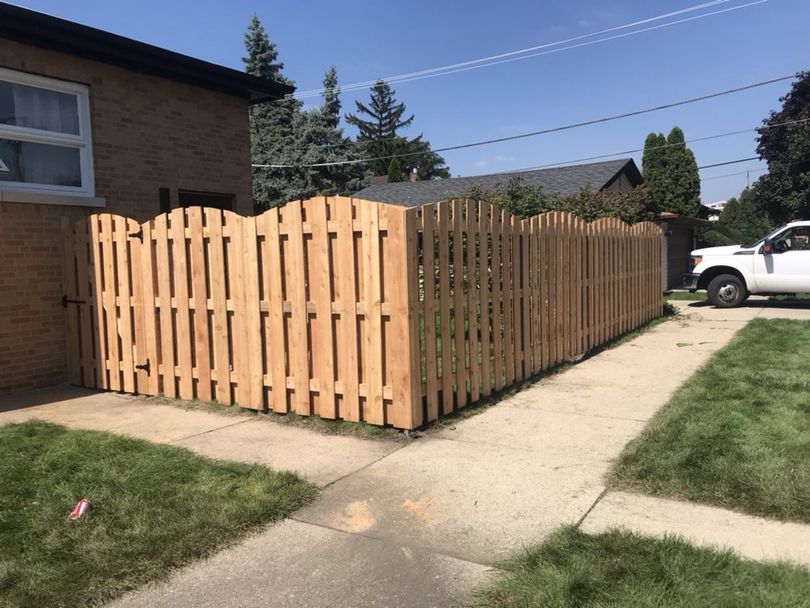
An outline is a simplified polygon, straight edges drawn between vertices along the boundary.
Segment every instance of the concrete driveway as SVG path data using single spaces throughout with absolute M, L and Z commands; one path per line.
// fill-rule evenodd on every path
M 115 601 L 114 606 L 455 606 L 467 603 L 470 589 L 486 580 L 497 562 L 563 524 L 582 522 L 605 495 L 603 477 L 626 443 L 637 434 L 673 391 L 746 323 L 756 316 L 810 317 L 810 306 L 797 307 L 754 301 L 748 307 L 727 311 L 683 303 L 687 317 L 660 324 L 631 340 L 548 378 L 467 420 L 453 421 L 412 442 L 374 441 L 324 435 L 271 423 L 156 405 L 140 399 L 109 394 L 69 395 L 62 401 L 13 409 L 0 413 L 0 423 L 37 416 L 72 426 L 105 429 L 183 446 L 214 457 L 263 462 L 271 466 L 295 470 L 323 488 L 320 498 L 287 521 L 272 527 L 240 544 L 174 574 L 168 582 L 150 586 Z

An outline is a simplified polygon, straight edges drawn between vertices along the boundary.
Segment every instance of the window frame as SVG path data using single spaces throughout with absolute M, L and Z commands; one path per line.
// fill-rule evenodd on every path
M 79 133 L 75 135 L 12 125 L 0 124 L 0 138 L 28 142 L 60 146 L 78 149 L 82 187 L 62 186 L 21 182 L 0 181 L 0 192 L 16 192 L 49 195 L 65 195 L 73 197 L 88 198 L 95 198 L 95 188 L 91 124 L 90 119 L 89 89 L 87 85 L 52 78 L 0 67 L 0 81 L 9 82 L 73 95 L 77 97 L 78 129 Z

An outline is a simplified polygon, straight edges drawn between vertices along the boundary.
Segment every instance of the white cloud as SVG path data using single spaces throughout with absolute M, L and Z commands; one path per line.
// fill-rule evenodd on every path
M 484 160 L 480 160 L 478 161 L 477 161 L 473 164 L 478 168 L 483 168 L 487 166 L 488 164 L 488 162 Z

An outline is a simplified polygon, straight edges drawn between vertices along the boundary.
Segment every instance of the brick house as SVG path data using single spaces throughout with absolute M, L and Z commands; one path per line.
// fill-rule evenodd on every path
M 247 215 L 253 212 L 248 114 L 248 104 L 279 98 L 292 91 L 290 87 L 72 22 L 0 2 L 0 393 L 58 383 L 66 379 L 64 310 L 62 306 L 62 225 L 98 209 L 144 220 L 173 207 L 199 204 L 229 208 Z

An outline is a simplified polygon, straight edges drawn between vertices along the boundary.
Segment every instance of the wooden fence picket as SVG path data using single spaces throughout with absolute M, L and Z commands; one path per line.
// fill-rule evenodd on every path
M 202 207 L 191 207 L 187 213 L 190 257 L 188 261 L 190 278 L 191 296 L 193 303 L 193 312 L 191 324 L 193 335 L 194 374 L 196 381 L 194 393 L 196 398 L 206 401 L 211 400 L 212 396 L 211 387 L 210 334 L 209 322 L 208 293 L 206 282 L 206 270 L 204 233 Z

